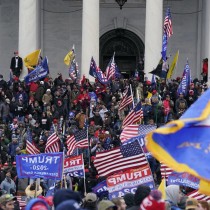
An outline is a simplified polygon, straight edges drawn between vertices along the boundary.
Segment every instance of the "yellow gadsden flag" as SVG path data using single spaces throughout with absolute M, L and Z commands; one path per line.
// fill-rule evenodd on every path
M 64 59 L 64 63 L 68 66 L 69 66 L 75 57 L 75 53 L 74 44 L 72 48 L 69 52 L 68 52 Z
M 176 67 L 179 55 L 179 50 L 178 50 L 171 64 L 171 65 L 167 74 L 167 79 L 170 79 L 172 77 L 174 70 Z
M 163 178 L 158 188 L 159 192 L 160 190 L 162 194 L 162 199 L 164 199 L 165 201 L 166 197 L 166 190 L 165 192 L 166 188 L 166 182 L 165 178 Z
M 26 67 L 30 69 L 34 69 L 34 66 L 37 66 L 39 58 L 41 51 L 41 49 L 39 49 L 27 55 L 24 59 L 24 63 Z

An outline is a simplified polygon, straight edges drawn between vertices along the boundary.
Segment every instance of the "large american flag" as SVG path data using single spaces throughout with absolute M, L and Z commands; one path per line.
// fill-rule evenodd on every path
M 76 148 L 86 148 L 90 145 L 88 143 L 87 130 L 85 129 L 86 130 L 81 130 L 77 132 L 73 135 L 68 136 L 67 139 L 67 147 L 68 149 L 67 154 L 68 156 L 72 155 L 72 154 Z
M 33 153 L 33 155 L 38 154 L 40 153 L 39 149 L 33 144 L 32 135 L 30 128 L 27 128 L 27 134 L 26 147 L 26 151 L 27 153 L 32 155 Z
M 132 96 L 130 87 L 127 87 L 123 93 L 123 96 L 120 102 L 119 107 L 119 111 L 123 109 L 130 104 L 133 103 L 133 98 Z
M 142 124 L 138 125 L 137 124 L 135 125 L 129 125 L 124 128 L 120 136 L 121 143 L 122 142 L 124 142 L 129 139 L 140 135 L 142 136 L 143 135 L 145 136 L 146 135 L 150 132 L 156 129 L 156 126 L 152 125 L 140 125 Z
M 116 66 L 114 58 L 114 54 L 110 61 L 106 69 L 106 74 L 107 80 L 109 80 L 115 75 L 116 71 Z
M 128 114 L 123 121 L 122 125 L 122 129 L 123 128 L 128 125 L 134 124 L 140 121 L 140 119 L 143 119 L 143 112 L 141 104 L 141 102 L 139 102 L 134 109 L 131 110 Z
M 172 23 L 170 10 L 171 9 L 167 8 L 166 15 L 164 21 L 164 33 L 166 33 L 168 38 L 173 34 Z
M 45 150 L 45 153 L 50 153 L 59 152 L 60 150 L 60 140 L 55 131 L 53 134 L 48 137 Z
M 199 200 L 210 201 L 210 197 L 202 194 L 197 191 L 199 190 L 195 190 L 191 192 L 186 195 L 190 198 L 193 198 L 197 200 Z
M 120 147 L 102 152 L 97 153 L 94 161 L 94 165 L 96 168 L 98 172 L 99 176 L 108 176 L 117 172 L 133 168 L 147 166 L 148 164 L 147 159 L 146 161 L 145 155 L 138 140 L 122 144 Z

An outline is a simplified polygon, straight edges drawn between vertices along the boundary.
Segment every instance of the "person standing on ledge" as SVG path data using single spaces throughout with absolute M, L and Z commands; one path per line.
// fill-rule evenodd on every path
M 23 68 L 23 61 L 21 57 L 19 57 L 18 51 L 15 51 L 14 53 L 14 57 L 12 57 L 10 67 L 10 69 L 13 75 L 14 77 L 14 75 L 19 78 Z

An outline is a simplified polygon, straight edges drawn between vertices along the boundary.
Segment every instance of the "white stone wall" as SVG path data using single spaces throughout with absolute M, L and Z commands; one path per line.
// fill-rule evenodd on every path
M 41 26 L 42 34 L 42 56 L 48 56 L 51 75 L 55 77 L 58 72 L 62 72 L 64 77 L 67 77 L 68 73 L 68 68 L 63 64 L 63 59 L 66 54 L 71 48 L 73 44 L 75 44 L 76 54 L 76 59 L 81 67 L 81 51 L 82 29 L 82 5 L 80 1 L 54 0 L 43 0 L 42 7 L 42 22 Z M 187 14 L 184 15 L 172 13 L 188 13 L 198 11 L 198 0 L 182 0 L 178 1 L 167 1 L 171 9 L 173 22 L 174 35 L 169 39 L 168 54 L 174 55 L 179 48 L 180 52 L 180 56 L 177 68 L 174 77 L 181 76 L 187 59 L 188 57 L 192 73 L 192 77 L 198 77 L 200 74 L 201 59 L 200 55 L 201 51 L 199 42 L 201 42 L 200 33 L 201 27 L 198 27 L 198 17 L 199 13 Z M 118 27 L 130 30 L 137 34 L 144 42 L 145 38 L 145 13 L 146 9 L 144 0 L 129 0 L 125 5 L 121 11 L 114 0 L 101 0 L 100 11 L 100 35 L 112 29 L 118 28 Z M 13 56 L 13 51 L 18 48 L 18 0 L 0 0 L 0 70 L 6 79 L 8 79 L 9 75 L 8 71 L 11 57 Z M 167 7 L 164 3 L 164 14 Z M 23 57 L 26 55 L 19 55 Z
M 0 2 L 0 74 L 3 74 L 5 80 L 9 80 L 9 72 L 11 57 L 15 56 L 13 55 L 14 51 L 18 49 L 18 35 L 19 15 L 18 17 L 19 12 L 19 8 L 18 1 L 16 0 L 3 0 L 1 1 Z

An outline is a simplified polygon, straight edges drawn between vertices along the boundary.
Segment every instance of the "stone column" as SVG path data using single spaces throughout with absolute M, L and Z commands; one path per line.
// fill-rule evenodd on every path
M 162 46 L 163 26 L 163 0 L 147 0 L 146 3 L 146 14 L 145 35 L 145 64 L 144 68 L 145 76 L 146 78 L 147 76 L 150 81 L 153 75 L 148 73 L 153 70 L 158 64 L 161 57 Z
M 87 79 L 88 77 L 90 81 L 94 81 L 95 80 L 91 75 L 90 77 L 89 72 L 90 62 L 92 55 L 98 66 L 99 64 L 99 0 L 83 0 L 83 7 L 82 28 L 82 47 L 81 76 L 81 78 L 84 74 Z
M 19 47 L 18 45 L 19 51 L 19 55 L 23 58 L 28 54 L 38 49 L 40 49 L 41 45 L 41 34 L 40 30 L 41 22 L 41 13 L 40 0 L 19 0 Z M 24 69 L 20 77 L 22 79 L 28 74 L 27 70 L 24 66 Z

